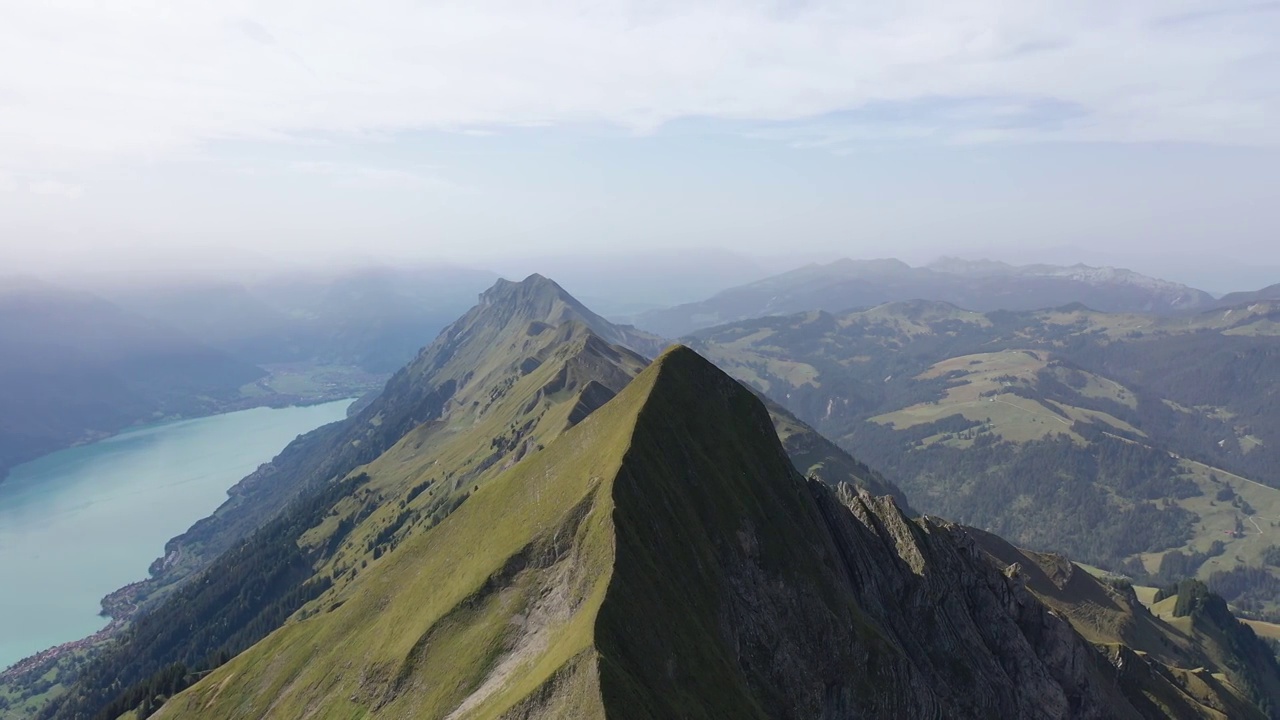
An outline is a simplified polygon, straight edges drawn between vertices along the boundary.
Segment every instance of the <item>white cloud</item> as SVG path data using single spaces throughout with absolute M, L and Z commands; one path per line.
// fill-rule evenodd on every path
M 30 192 L 38 195 L 59 196 L 71 199 L 78 199 L 83 193 L 83 188 L 77 185 L 65 183 L 60 181 L 47 180 L 32 181 L 27 184 L 27 187 Z
M 871 2 L 687 0 L 683 2 L 468 0 L 285 3 L 263 0 L 194 0 L 164 7 L 140 1 L 47 0 L 0 5 L 0 163 L 21 172 L 55 171 L 100 159 L 150 160 L 220 139 L 291 139 L 388 134 L 411 129 L 490 130 L 513 126 L 604 122 L 643 132 L 682 117 L 782 122 L 935 99 L 991 99 L 994 106 L 1044 98 L 1073 111 L 1060 122 L 1012 128 L 992 110 L 981 117 L 857 120 L 855 128 L 903 126 L 944 137 L 1280 144 L 1280 66 L 1280 7 L 1271 3 L 1225 7 L 1222 0 L 1004 0 Z
M 405 169 L 373 166 L 349 165 L 326 161 L 300 161 L 288 164 L 288 169 L 293 172 L 327 177 L 339 186 L 371 189 L 454 190 L 461 188 L 453 183 L 438 176 L 426 169 Z

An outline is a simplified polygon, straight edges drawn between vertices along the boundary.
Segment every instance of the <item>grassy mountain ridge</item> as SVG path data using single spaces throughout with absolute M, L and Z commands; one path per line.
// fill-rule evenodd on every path
M 49 717 L 92 716 L 146 688 L 150 675 L 174 666 L 210 667 L 224 651 L 234 654 L 278 625 L 284 617 L 249 627 L 243 623 L 286 606 L 291 614 L 300 600 L 340 594 L 369 561 L 387 555 L 404 540 L 437 523 L 467 500 L 474 488 L 569 427 L 571 415 L 588 413 L 628 382 L 647 362 L 628 349 L 607 344 L 574 314 L 544 314 L 564 307 L 558 286 L 539 278 L 530 281 L 544 302 L 531 304 L 529 294 L 514 286 L 501 287 L 424 351 L 417 361 L 392 378 L 383 394 L 357 416 L 302 437 L 274 462 L 246 480 L 219 512 L 169 544 L 168 561 L 157 568 L 151 586 L 126 590 L 151 593 L 153 609 L 81 673 L 64 700 L 44 710 Z M 277 569 L 253 558 L 278 557 L 291 545 L 301 552 L 294 561 L 306 571 L 281 581 L 271 580 Z M 285 584 L 256 600 L 254 586 Z M 228 592 L 248 600 L 242 607 L 221 599 Z M 312 511 L 289 521 L 296 508 L 315 505 Z M 355 486 L 332 495 L 333 487 Z
M 302 489 L 342 476 L 373 460 L 423 423 L 438 421 L 447 414 L 472 412 L 468 405 L 492 404 L 503 386 L 528 372 L 519 362 L 539 362 L 529 346 L 556 347 L 568 341 L 566 333 L 583 332 L 630 340 L 633 336 L 589 312 L 551 282 L 537 275 L 525 283 L 502 281 L 481 296 L 481 303 L 450 325 L 410 363 L 392 376 L 378 397 L 347 421 L 306 435 L 285 449 L 279 458 L 233 487 L 230 499 L 214 513 L 168 545 L 165 555 L 172 559 L 155 567 L 162 584 L 181 581 L 276 513 Z M 613 371 L 603 383 L 616 392 L 630 375 Z M 633 374 L 644 361 L 632 353 L 625 363 L 618 356 L 618 365 L 631 364 Z M 638 344 L 651 349 L 654 341 L 637 334 Z
M 95 660 L 71 686 L 68 700 L 51 705 L 45 715 L 57 717 L 88 715 L 146 695 L 153 673 L 169 678 L 178 662 L 187 668 L 210 667 L 222 652 L 233 654 L 280 623 L 279 612 L 292 613 L 312 597 L 339 603 L 367 566 L 389 556 L 456 510 L 500 473 L 530 457 L 605 404 L 648 363 L 634 351 L 606 341 L 600 333 L 625 340 L 630 332 L 579 310 L 581 306 L 554 283 L 536 275 L 521 283 L 500 283 L 389 382 L 381 396 L 351 418 L 305 435 L 232 491 L 232 498 L 216 513 L 170 543 L 164 560 L 155 565 L 153 581 L 124 590 L 130 600 L 151 611 L 114 647 Z M 901 492 L 782 410 L 774 412 L 801 469 L 828 482 L 848 482 L 901 496 Z M 248 592 L 276 570 L 249 558 L 287 556 L 307 572 L 290 576 L 269 596 Z M 238 620 L 227 614 L 224 593 L 241 588 Z M 47 669 L 35 667 L 29 674 L 38 679 Z
M 1214 704 L 1261 716 L 1225 681 L 1196 699 L 1170 678 L 1168 666 L 1132 655 L 1125 660 L 1149 669 L 1136 684 L 980 546 L 967 529 L 934 520 L 909 521 L 888 500 L 805 480 L 791 467 L 765 407 L 751 393 L 686 348 L 666 352 L 611 401 L 546 447 L 481 485 L 449 517 L 372 562 L 345 586 L 313 601 L 291 622 L 164 705 L 156 717 L 291 717 L 585 718 L 978 717 L 1159 717 L 1171 707 L 1214 718 Z
M 1280 282 L 1255 291 L 1229 293 L 1219 299 L 1219 306 L 1229 308 L 1249 303 L 1280 300 Z

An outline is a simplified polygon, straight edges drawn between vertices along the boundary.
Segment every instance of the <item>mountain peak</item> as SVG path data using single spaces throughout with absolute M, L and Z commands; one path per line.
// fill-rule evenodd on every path
M 505 332 L 504 328 L 521 333 L 533 322 L 557 327 L 567 322 L 577 321 L 585 325 L 607 342 L 626 346 L 646 356 L 653 356 L 666 345 L 661 338 L 628 326 L 616 325 L 591 311 L 554 281 L 540 274 L 533 273 L 520 282 L 501 279 L 480 295 L 479 304 L 442 333 L 442 338 L 473 337 L 480 333 Z
M 663 351 L 652 363 L 658 374 L 676 374 L 694 376 L 722 376 L 731 382 L 736 382 L 708 360 L 686 345 L 678 343 L 672 345 Z
M 886 258 L 862 259 L 842 258 L 819 268 L 832 271 L 857 275 L 870 275 L 897 274 L 909 272 L 913 269 L 910 265 L 896 258 Z
M 519 281 L 514 281 L 503 278 L 498 279 L 493 286 L 483 292 L 480 296 L 481 304 L 491 304 L 511 299 L 525 301 L 536 298 L 558 299 L 576 302 L 573 298 L 556 283 L 542 275 L 535 273 Z
M 979 276 L 995 276 L 1012 272 L 1014 267 L 1003 262 L 986 259 L 971 260 L 953 256 L 945 256 L 924 267 L 936 272 L 958 275 Z

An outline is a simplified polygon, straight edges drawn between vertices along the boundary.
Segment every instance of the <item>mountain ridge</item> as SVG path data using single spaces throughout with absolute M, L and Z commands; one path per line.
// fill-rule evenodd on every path
M 1214 718 L 1213 713 L 1154 669 L 1139 683 L 1128 682 L 1113 663 L 1027 589 L 1015 570 L 997 567 L 964 528 L 928 519 L 910 521 L 887 499 L 805 480 L 791 466 L 760 400 L 687 347 L 668 349 L 613 400 L 547 447 L 481 487 L 457 511 L 373 564 L 339 596 L 321 597 L 295 620 L 165 704 L 155 717 L 227 718 L 260 715 L 342 717 L 371 713 L 443 718 L 613 718 L 990 717 L 1156 717 L 1175 708 Z M 1125 662 L 1149 663 L 1131 654 Z
M 52 705 L 45 717 L 67 717 L 145 695 L 149 674 L 210 663 L 224 650 L 234 654 L 312 599 L 342 594 L 368 564 L 389 555 L 466 504 L 496 476 L 537 455 L 563 433 L 595 415 L 648 363 L 640 354 L 602 338 L 589 324 L 618 338 L 628 334 L 576 309 L 581 306 L 550 280 L 534 276 L 521 283 L 501 283 L 390 380 L 381 396 L 345 421 L 322 428 L 295 441 L 278 458 L 238 484 L 224 507 L 169 543 L 150 580 L 118 592 L 110 606 L 142 609 L 121 645 L 91 662 L 70 689 L 70 700 Z M 773 412 L 799 470 L 828 482 L 850 482 L 902 497 L 901 492 L 777 406 Z M 252 557 L 290 557 L 286 581 L 267 581 L 276 568 L 253 561 Z M 43 665 L 23 671 L 38 683 L 50 671 Z M 268 591 L 240 588 L 240 583 L 267 585 Z M 255 612 L 262 616 L 241 626 Z
M 704 328 L 753 318 L 816 310 L 839 312 L 882 305 L 887 302 L 923 299 L 949 302 L 965 309 L 985 312 L 999 310 L 1021 311 L 1057 307 L 1083 301 L 1095 310 L 1176 314 L 1212 308 L 1216 301 L 1208 293 L 1175 283 L 1112 267 L 1030 265 L 1017 266 L 991 261 L 969 261 L 946 257 L 930 265 L 913 267 L 897 259 L 858 260 L 846 258 L 826 264 L 814 264 L 723 291 L 703 301 L 642 313 L 635 317 L 636 324 L 669 337 L 679 337 Z

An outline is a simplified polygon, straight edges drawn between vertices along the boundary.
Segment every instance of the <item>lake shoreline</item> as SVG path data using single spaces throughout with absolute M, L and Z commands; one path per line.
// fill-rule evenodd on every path
M 370 393 L 380 391 L 382 385 L 378 384 L 376 388 L 356 386 L 337 388 L 330 392 L 303 395 L 299 394 L 281 393 L 270 395 L 248 396 L 226 400 L 215 400 L 208 410 L 195 413 L 180 413 L 143 419 L 114 431 L 90 431 L 81 437 L 10 466 L 0 466 L 0 485 L 6 482 L 14 469 L 63 451 L 95 444 L 128 433 L 184 421 L 205 419 L 240 411 L 262 408 L 279 409 L 312 407 L 342 400 L 350 400 L 354 403 Z
M 65 449 L 16 466 L 8 481 L 0 485 L 0 546 L 12 549 L 0 555 L 0 565 L 15 587 L 28 587 L 28 592 L 1 599 L 10 608 L 9 631 L 0 632 L 8 641 L 0 679 L 8 681 L 37 667 L 56 664 L 112 637 L 133 620 L 149 593 L 156 567 L 165 561 L 171 543 L 222 506 L 242 481 L 285 449 L 298 436 L 343 419 L 355 398 L 345 392 L 339 399 L 305 398 L 293 403 L 256 400 L 250 407 L 214 414 L 131 427 L 102 440 L 100 450 L 87 444 Z M 82 630 L 78 638 L 59 643 L 59 630 Z M 42 636 L 51 642 L 35 653 L 29 651 Z M 40 593 L 51 593 L 52 605 L 41 605 Z M 99 590 L 91 604 L 84 604 L 96 586 Z M 105 627 L 89 618 L 106 618 Z M 122 536 L 113 528 L 131 528 Z M 27 657 L 14 657 L 26 646 Z

